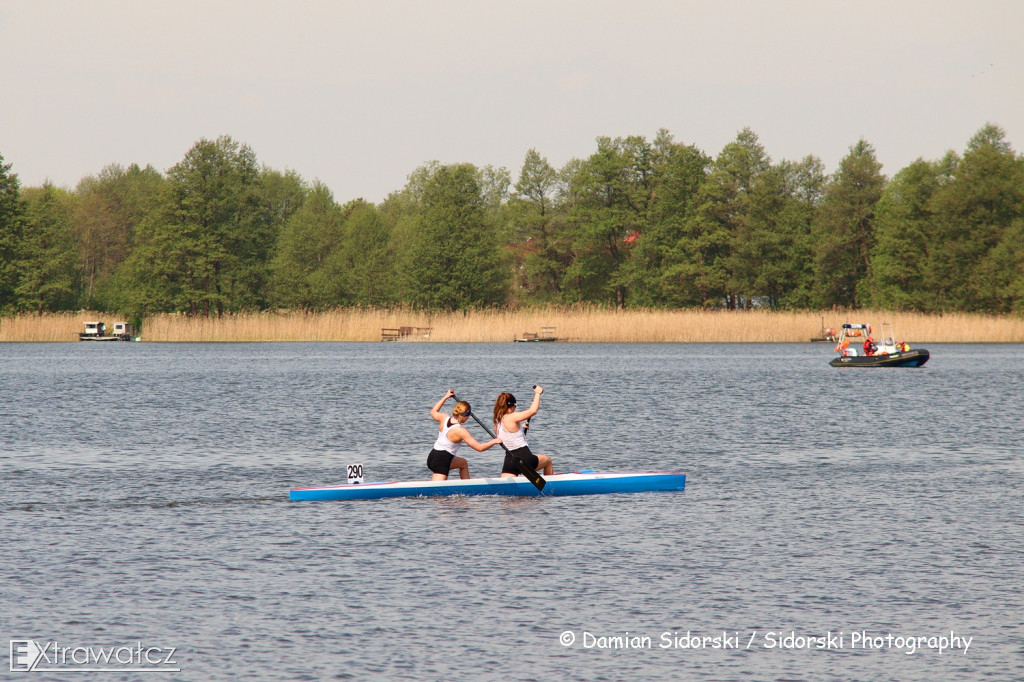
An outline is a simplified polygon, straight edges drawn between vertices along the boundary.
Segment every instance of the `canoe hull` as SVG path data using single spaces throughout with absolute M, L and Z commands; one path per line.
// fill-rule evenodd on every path
M 914 349 L 909 351 L 892 353 L 887 355 L 861 356 L 839 356 L 828 363 L 834 367 L 919 367 L 929 360 L 930 352 L 924 349 Z
M 601 473 L 588 471 L 547 476 L 544 491 L 540 491 L 524 477 L 434 481 L 381 482 L 294 489 L 289 492 L 289 499 L 297 501 L 375 499 L 399 497 L 472 496 L 493 495 L 519 497 L 539 497 L 623 493 L 683 491 L 685 487 L 685 473 Z

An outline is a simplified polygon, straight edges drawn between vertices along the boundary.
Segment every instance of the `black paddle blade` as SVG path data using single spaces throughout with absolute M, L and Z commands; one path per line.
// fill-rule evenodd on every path
M 520 474 L 526 477 L 539 491 L 543 491 L 546 481 L 537 471 L 532 468 L 519 456 L 514 456 L 513 461 Z

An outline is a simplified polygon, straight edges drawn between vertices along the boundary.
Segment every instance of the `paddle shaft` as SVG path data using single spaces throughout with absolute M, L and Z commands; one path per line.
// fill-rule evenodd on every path
M 521 474 L 527 478 L 540 492 L 546 484 L 546 480 L 537 471 L 532 468 L 518 455 L 513 454 L 503 443 L 499 443 L 504 451 L 508 454 L 512 455 L 513 462 Z M 492 439 L 496 438 L 495 434 L 482 422 L 478 419 L 475 413 L 471 410 L 470 415 L 476 422 Z M 458 402 L 458 397 L 453 393 L 453 398 Z

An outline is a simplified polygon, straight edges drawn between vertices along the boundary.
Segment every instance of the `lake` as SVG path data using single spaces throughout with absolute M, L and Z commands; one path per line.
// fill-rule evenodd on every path
M 31 640 L 40 650 L 34 679 L 66 679 L 70 667 L 106 667 L 101 679 L 139 679 L 129 668 L 164 668 L 158 679 L 709 679 L 1024 679 L 1024 541 L 1024 345 L 930 345 L 932 359 L 921 369 L 836 369 L 828 344 L 511 344 L 367 343 L 223 344 L 0 344 L 0 532 L 3 544 L 0 632 L 20 654 Z M 685 492 L 536 499 L 482 498 L 402 499 L 361 502 L 289 502 L 288 489 L 340 482 L 347 464 L 363 463 L 368 481 L 429 478 L 424 461 L 437 432 L 428 411 L 450 386 L 485 420 L 499 391 L 512 391 L 525 406 L 536 382 L 546 388 L 528 437 L 534 451 L 552 455 L 556 470 L 686 471 Z M 463 451 L 475 476 L 497 475 L 504 453 Z M 122 660 L 100 666 L 82 660 L 117 649 Z

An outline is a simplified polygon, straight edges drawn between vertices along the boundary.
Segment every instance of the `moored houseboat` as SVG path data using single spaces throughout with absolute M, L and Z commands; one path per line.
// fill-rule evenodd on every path
M 132 327 L 131 323 L 120 321 L 114 323 L 113 332 L 108 335 L 106 325 L 103 321 L 86 321 L 84 324 L 84 331 L 79 333 L 79 341 L 129 341 L 138 340 L 138 338 L 132 336 Z

